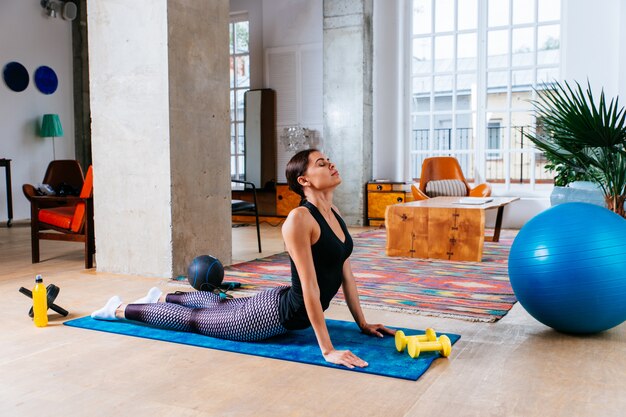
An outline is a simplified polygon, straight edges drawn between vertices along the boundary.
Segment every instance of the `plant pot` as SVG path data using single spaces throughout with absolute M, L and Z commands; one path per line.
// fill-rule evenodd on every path
M 578 181 L 579 182 L 574 182 L 565 187 L 555 186 L 551 194 L 550 199 L 552 206 L 559 204 L 571 202 L 583 202 L 606 207 L 606 203 L 605 198 L 600 188 L 596 185 L 594 183 Z
M 608 208 L 626 219 L 626 215 L 624 207 L 624 203 L 626 199 L 626 195 L 620 195 L 615 197 L 611 196 L 606 196 L 605 199 Z

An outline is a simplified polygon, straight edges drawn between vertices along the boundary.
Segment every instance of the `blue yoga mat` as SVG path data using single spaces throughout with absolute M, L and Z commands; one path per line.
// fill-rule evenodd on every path
M 66 321 L 65 325 L 81 328 L 183 344 L 220 350 L 304 363 L 358 372 L 412 380 L 417 380 L 429 367 L 434 360 L 441 357 L 437 352 L 424 352 L 414 360 L 405 352 L 397 352 L 393 336 L 381 338 L 368 336 L 361 333 L 355 323 L 328 319 L 326 321 L 332 342 L 337 350 L 350 350 L 356 355 L 369 363 L 368 367 L 351 369 L 326 362 L 321 354 L 312 328 L 295 331 L 260 342 L 238 342 L 219 339 L 192 333 L 174 331 L 161 329 L 124 321 L 107 321 L 97 320 L 87 317 Z M 419 330 L 400 328 L 408 335 L 425 333 Z M 459 339 L 460 335 L 445 333 L 453 344 Z

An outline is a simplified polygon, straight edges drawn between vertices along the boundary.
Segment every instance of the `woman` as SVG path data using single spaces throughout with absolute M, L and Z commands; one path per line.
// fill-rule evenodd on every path
M 313 327 L 321 352 L 326 361 L 351 368 L 368 366 L 366 362 L 347 350 L 336 350 L 330 339 L 323 314 L 341 286 L 350 311 L 363 333 L 374 336 L 395 335 L 393 331 L 380 324 L 367 324 L 360 306 L 356 284 L 348 258 L 352 251 L 353 243 L 346 226 L 332 204 L 333 191 L 342 182 L 337 169 L 321 151 L 313 149 L 299 152 L 287 163 L 286 174 L 289 187 L 303 198 L 301 206 L 291 211 L 282 227 L 283 237 L 290 257 L 293 285 L 264 291 L 254 296 L 221 301 L 218 295 L 208 292 L 176 293 L 163 296 L 158 288 L 151 289 L 147 296 L 127 306 L 115 295 L 103 308 L 93 313 L 92 317 L 105 320 L 126 319 L 174 330 L 191 331 L 222 339 L 251 341 L 264 339 L 293 330 Z

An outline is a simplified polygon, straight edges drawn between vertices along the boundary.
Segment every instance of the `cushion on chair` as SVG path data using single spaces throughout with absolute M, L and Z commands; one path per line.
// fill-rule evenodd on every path
M 428 196 L 432 198 L 434 197 L 447 196 L 466 196 L 468 191 L 464 182 L 460 180 L 435 180 L 427 182 L 425 191 Z
M 75 207 L 73 206 L 65 207 L 59 207 L 55 208 L 43 209 L 39 211 L 39 221 L 54 226 L 65 229 L 70 229 L 71 222 L 74 215 Z

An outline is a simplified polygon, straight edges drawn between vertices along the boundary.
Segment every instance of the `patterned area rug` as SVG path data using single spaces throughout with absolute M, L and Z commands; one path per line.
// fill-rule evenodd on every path
M 350 259 L 358 287 L 362 307 L 436 316 L 451 317 L 473 321 L 492 322 L 499 320 L 511 309 L 516 300 L 509 282 L 507 264 L 509 249 L 517 231 L 503 230 L 499 242 L 485 242 L 482 262 L 461 262 L 393 257 L 386 257 L 385 252 L 386 237 L 384 228 L 354 235 L 354 251 Z M 227 267 L 224 281 L 239 281 L 244 292 L 255 292 L 270 287 L 290 284 L 290 266 L 287 252 Z M 332 302 L 346 305 L 341 290 Z

